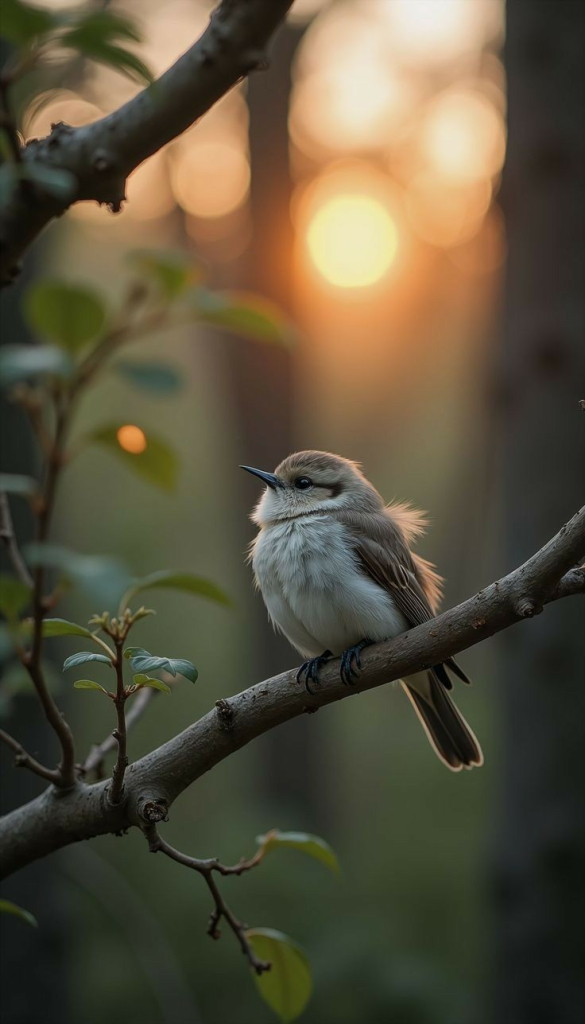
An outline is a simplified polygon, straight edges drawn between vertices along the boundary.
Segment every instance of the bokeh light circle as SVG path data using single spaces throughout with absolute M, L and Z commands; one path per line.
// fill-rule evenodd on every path
M 173 190 L 178 203 L 189 214 L 204 218 L 222 217 L 232 212 L 244 203 L 247 197 L 250 183 L 250 168 L 247 155 L 243 148 L 232 142 L 220 140 L 199 143 L 195 141 L 188 147 L 182 147 L 173 154 L 173 160 L 171 178 Z
M 505 129 L 502 116 L 491 101 L 480 93 L 470 90 L 453 88 L 444 91 L 430 104 L 422 123 L 420 141 L 422 155 L 428 165 L 438 172 L 453 179 L 466 180 L 496 175 L 500 170 L 504 160 L 506 140 Z
M 147 439 L 143 430 L 137 426 L 132 424 L 125 424 L 118 429 L 116 434 L 119 445 L 125 451 L 131 454 L 140 454 L 145 451 L 148 445 Z
M 384 276 L 393 262 L 398 247 L 398 236 L 396 226 L 388 211 L 380 201 L 373 197 L 359 192 L 342 193 L 326 201 L 314 214 L 307 228 L 307 245 L 312 261 L 324 278 L 339 288 L 360 288 L 374 284 Z

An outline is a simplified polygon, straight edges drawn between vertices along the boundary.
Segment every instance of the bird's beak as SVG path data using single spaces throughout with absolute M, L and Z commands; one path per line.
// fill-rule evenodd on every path
M 239 466 L 243 469 L 258 477 L 266 483 L 272 489 L 282 488 L 285 484 L 276 475 L 265 471 L 247 466 Z

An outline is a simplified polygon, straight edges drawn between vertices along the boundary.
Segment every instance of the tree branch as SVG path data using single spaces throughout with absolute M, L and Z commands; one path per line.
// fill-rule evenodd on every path
M 22 657 L 22 662 L 29 674 L 38 696 L 46 718 L 56 734 L 60 743 L 62 752 L 58 784 L 67 790 L 75 786 L 75 757 L 72 731 L 48 689 L 41 664 L 43 636 L 43 620 L 47 610 L 44 595 L 45 568 L 39 564 L 34 570 L 32 599 L 33 627 L 32 650 Z M 47 464 L 46 480 L 38 516 L 37 540 L 41 545 L 48 539 L 59 474 L 62 466 L 63 452 L 69 424 L 69 410 L 57 410 L 55 433 Z
M 0 282 L 8 283 L 13 279 L 18 261 L 47 224 L 77 201 L 92 200 L 109 205 L 116 213 L 125 199 L 126 178 L 138 165 L 188 128 L 235 84 L 252 70 L 266 66 L 266 46 L 291 5 L 293 0 L 222 0 L 203 35 L 160 79 L 113 113 L 89 125 L 74 129 L 64 124 L 57 124 L 47 138 L 30 142 L 22 152 L 23 161 L 67 171 L 76 179 L 75 193 L 65 200 L 36 189 L 11 196 L 0 212 Z
M 585 594 L 585 568 L 573 568 L 585 555 L 585 506 L 538 553 L 517 569 L 458 606 L 390 641 L 373 646 L 364 652 L 359 685 L 351 689 L 340 683 L 338 660 L 329 662 L 322 672 L 322 688 L 314 697 L 307 694 L 292 670 L 255 685 L 226 700 L 218 701 L 215 709 L 156 750 L 129 767 L 125 778 L 126 802 L 109 806 L 104 782 L 91 786 L 79 785 L 73 792 L 56 797 L 54 789 L 0 819 L 0 875 L 7 874 L 61 847 L 84 838 L 117 831 L 135 825 L 144 828 L 163 819 L 173 801 L 200 776 L 259 735 L 288 720 L 439 663 L 538 612 L 544 604 L 575 594 Z
M 28 587 L 32 589 L 33 585 L 33 580 L 21 554 L 16 539 L 10 508 L 8 497 L 5 492 L 0 492 L 0 538 L 5 545 L 11 562 L 17 578 Z
M 83 764 L 78 769 L 81 775 L 85 777 L 94 772 L 97 780 L 103 778 L 103 767 L 104 761 L 108 754 L 117 749 L 118 743 L 114 733 L 110 733 L 100 744 L 93 745 Z M 156 694 L 155 690 L 145 687 L 139 691 L 133 699 L 130 709 L 126 717 L 126 732 L 128 733 L 145 711 L 150 702 Z
M 125 713 L 126 694 L 124 685 L 123 670 L 123 639 L 116 639 L 116 660 L 115 664 L 116 678 L 116 695 L 114 701 L 117 714 L 117 727 L 113 734 L 117 744 L 118 750 L 116 761 L 112 773 L 112 781 L 108 796 L 113 804 L 121 803 L 124 789 L 124 777 L 128 763 L 127 750 L 127 731 Z
M 252 968 L 259 974 L 270 969 L 270 964 L 257 958 L 246 933 L 249 927 L 237 919 L 225 901 L 213 877 L 213 872 L 217 871 L 223 875 L 239 874 L 256 866 L 261 862 L 264 852 L 262 847 L 254 857 L 232 868 L 221 865 L 216 859 L 204 860 L 191 857 L 178 851 L 162 838 L 153 824 L 145 827 L 144 831 L 148 842 L 150 852 L 162 852 L 172 860 L 201 874 L 209 888 L 216 907 L 209 918 L 208 933 L 212 939 L 220 939 L 219 923 L 223 917 L 235 935 Z
M 8 733 L 4 730 L 0 728 L 0 741 L 13 750 L 16 756 L 14 762 L 15 766 L 27 768 L 39 776 L 52 783 L 58 783 L 60 776 L 59 771 L 50 769 L 44 766 L 28 753 L 23 746 Z

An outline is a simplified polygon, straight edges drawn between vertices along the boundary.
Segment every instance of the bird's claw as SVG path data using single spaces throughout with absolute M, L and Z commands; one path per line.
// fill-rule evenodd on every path
M 345 650 L 341 656 L 340 673 L 341 682 L 347 685 L 354 685 L 354 679 L 358 679 L 361 668 L 361 653 L 366 647 L 371 645 L 374 641 L 368 639 L 364 639 L 357 644 Z
M 316 685 L 320 685 L 318 676 L 321 666 L 327 662 L 332 656 L 332 652 L 327 649 L 322 655 L 306 661 L 302 664 L 297 674 L 297 682 L 301 682 L 303 675 L 306 691 L 310 694 L 314 695 L 315 691 L 310 686 L 311 681 Z

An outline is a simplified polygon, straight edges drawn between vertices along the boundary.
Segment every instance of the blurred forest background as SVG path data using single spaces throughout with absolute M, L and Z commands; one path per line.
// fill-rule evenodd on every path
M 451 606 L 506 572 L 546 541 L 581 504 L 583 437 L 578 405 L 583 383 L 582 4 L 569 1 L 496 0 L 299 0 L 272 48 L 271 69 L 232 91 L 199 124 L 133 174 L 124 211 L 115 218 L 94 204 L 80 204 L 43 236 L 26 263 L 25 280 L 3 298 L 3 333 L 10 342 L 27 338 L 18 305 L 26 282 L 49 274 L 122 295 L 129 251 L 143 246 L 186 251 L 205 263 L 210 285 L 256 291 L 282 306 L 297 329 L 290 350 L 194 327 L 145 338 L 139 354 L 168 359 L 184 382 L 178 392 L 146 400 L 113 376 L 106 376 L 79 410 L 78 434 L 117 418 L 161 434 L 179 451 L 182 472 L 175 494 L 162 493 L 127 472 L 107 454 L 90 448 L 66 473 L 57 509 L 57 538 L 79 552 L 120 555 L 137 575 L 174 565 L 211 577 L 234 598 L 232 611 L 168 593 L 149 627 L 152 645 L 195 660 L 200 681 L 157 701 L 129 738 L 133 760 L 186 726 L 222 698 L 298 662 L 287 643 L 273 636 L 243 556 L 254 530 L 247 516 L 260 491 L 238 463 L 272 469 L 288 452 L 305 447 L 327 449 L 358 460 L 386 498 L 407 499 L 430 512 L 432 525 L 418 549 L 447 576 L 445 605 Z M 540 1024 L 582 1022 L 583 803 L 578 770 L 583 733 L 582 634 L 573 600 L 461 657 L 476 686 L 456 698 L 483 742 L 485 768 L 453 778 L 433 757 L 406 700 L 384 687 L 282 727 L 226 760 L 180 797 L 164 835 L 186 852 L 233 861 L 253 851 L 255 835 L 274 827 L 318 832 L 334 846 L 343 866 L 340 880 L 285 851 L 225 890 L 240 916 L 251 924 L 280 928 L 303 944 L 312 961 L 316 990 L 303 1019 L 309 1024 Z M 214 945 L 204 934 L 210 903 L 205 886 L 168 861 L 147 857 L 141 836 L 132 834 L 68 848 L 10 880 L 4 894 L 36 913 L 39 933 L 4 922 L 3 1004 L 8 1023 L 250 1024 L 269 1020 L 231 935 Z M 47 102 L 24 113 L 25 136 L 42 136 L 56 120 L 81 125 L 118 106 L 135 87 L 116 73 L 94 64 L 63 68 L 58 56 L 47 72 Z M 146 36 L 140 54 L 160 74 L 203 29 L 212 5 L 202 0 L 126 0 L 110 4 L 138 19 Z M 72 693 L 59 693 L 82 747 L 102 739 L 111 727 L 109 705 Z M 48 759 L 53 748 L 29 699 L 5 693 L 2 708 L 25 744 Z M 14 407 L 3 405 L 3 469 L 20 473 L 33 465 L 28 437 Z M 6 807 L 39 791 L 34 778 L 4 770 Z M 72 597 L 67 611 L 79 621 L 94 609 Z

